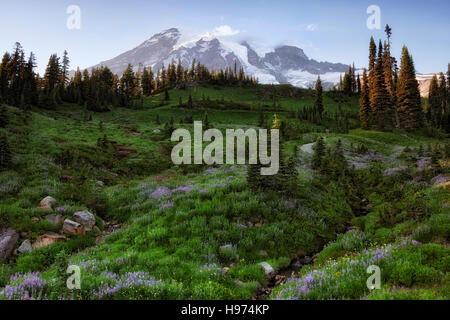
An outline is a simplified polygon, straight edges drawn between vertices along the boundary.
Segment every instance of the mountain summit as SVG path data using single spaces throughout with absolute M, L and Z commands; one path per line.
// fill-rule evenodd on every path
M 312 87 L 319 74 L 325 87 L 330 87 L 338 83 L 340 75 L 348 70 L 348 65 L 337 63 L 321 62 L 308 58 L 301 48 L 286 45 L 275 48 L 270 52 L 260 55 L 252 48 L 248 42 L 235 42 L 217 37 L 210 33 L 199 37 L 186 40 L 177 28 L 171 28 L 155 35 L 138 46 L 114 58 L 100 63 L 93 67 L 106 66 L 116 73 L 121 74 L 130 62 L 137 71 L 139 65 L 152 67 L 155 72 L 163 67 L 163 63 L 166 67 L 171 61 L 180 59 L 183 66 L 190 66 L 194 59 L 211 69 L 216 69 L 232 67 L 236 64 L 238 68 L 242 66 L 247 74 L 257 77 L 260 83 L 288 83 L 300 87 Z

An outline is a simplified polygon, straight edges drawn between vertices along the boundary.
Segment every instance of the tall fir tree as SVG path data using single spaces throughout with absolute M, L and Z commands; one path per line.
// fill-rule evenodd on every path
M 444 127 L 445 117 L 446 117 L 447 103 L 448 95 L 446 78 L 443 72 L 440 72 L 439 77 L 439 96 L 440 104 L 439 117 L 438 121 L 439 121 L 438 125 L 440 128 Z
M 437 128 L 439 126 L 441 118 L 441 103 L 438 80 L 436 75 L 434 75 L 430 83 L 429 90 L 427 110 L 426 111 L 427 119 L 433 127 Z
M 369 74 L 374 69 L 375 65 L 376 56 L 377 52 L 377 48 L 373 37 L 370 38 L 369 49 L 369 70 L 368 68 Z
M 412 57 L 405 45 L 402 50 L 402 54 L 400 71 L 397 89 L 397 98 L 398 100 L 397 111 L 399 119 L 399 127 L 406 130 L 412 130 L 417 129 L 423 126 L 423 114 L 418 83 L 416 77 L 415 69 Z
M 392 128 L 392 108 L 390 96 L 386 88 L 383 70 L 383 63 L 382 58 L 378 57 L 375 62 L 375 66 L 372 72 L 371 80 L 368 80 L 371 82 L 371 86 L 369 90 L 370 94 L 371 118 L 373 123 L 378 129 L 383 130 Z
M 324 109 L 323 102 L 323 90 L 320 77 L 319 75 L 315 85 L 315 106 L 321 118 L 322 118 L 323 113 Z
M 370 103 L 369 85 L 368 80 L 367 71 L 368 70 L 364 69 L 363 74 L 363 81 L 361 91 L 359 104 L 360 108 L 359 110 L 361 125 L 363 129 L 368 129 L 370 124 L 370 116 L 371 112 Z
M 312 160 L 312 167 L 313 169 L 318 170 L 321 168 L 326 151 L 326 146 L 322 136 L 318 137 L 315 144 L 313 157 Z

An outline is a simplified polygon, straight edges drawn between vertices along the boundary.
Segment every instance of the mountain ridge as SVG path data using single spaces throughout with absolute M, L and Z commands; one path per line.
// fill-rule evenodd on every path
M 279 46 L 261 56 L 247 41 L 235 42 L 220 38 L 211 33 L 186 41 L 182 41 L 183 34 L 176 28 L 171 28 L 155 34 L 136 47 L 108 60 L 103 61 L 98 64 L 88 68 L 88 69 L 106 66 L 119 75 L 123 72 L 129 63 L 133 65 L 134 70 L 138 69 L 139 65 L 153 68 L 154 72 L 161 69 L 163 65 L 167 66 L 172 60 L 176 61 L 179 59 L 184 67 L 189 67 L 194 59 L 210 69 L 223 69 L 227 67 L 234 67 L 235 62 L 238 68 L 243 67 L 246 73 L 258 78 L 259 82 L 265 84 L 282 84 L 287 83 L 301 87 L 312 87 L 320 74 L 324 87 L 329 88 L 338 83 L 340 75 L 348 70 L 348 65 L 340 63 L 320 62 L 309 58 L 302 49 L 294 46 L 286 45 Z

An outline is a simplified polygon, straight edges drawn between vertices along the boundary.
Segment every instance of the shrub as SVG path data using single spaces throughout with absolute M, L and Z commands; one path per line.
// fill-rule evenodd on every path
M 336 258 L 344 255 L 350 252 L 359 252 L 367 246 L 368 242 L 368 238 L 367 234 L 361 231 L 357 230 L 352 230 L 344 234 L 340 234 L 335 241 L 331 243 L 324 247 L 317 257 L 317 263 L 322 263 L 329 259 Z

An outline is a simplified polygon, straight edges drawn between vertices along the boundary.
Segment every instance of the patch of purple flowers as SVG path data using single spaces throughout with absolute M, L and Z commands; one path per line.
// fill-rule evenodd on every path
M 17 273 L 10 277 L 10 285 L 7 285 L 0 293 L 0 297 L 9 300 L 40 300 L 44 298 L 43 293 L 46 287 L 47 283 L 44 279 L 42 279 L 40 273 L 27 273 L 23 274 Z
M 95 298 L 99 299 L 110 298 L 116 294 L 122 291 L 126 291 L 130 289 L 143 288 L 156 288 L 165 284 L 161 280 L 157 280 L 146 272 L 131 272 L 120 275 L 114 273 L 108 272 L 110 273 L 102 273 L 102 276 L 107 279 L 108 283 L 104 284 L 96 289 L 92 292 Z

